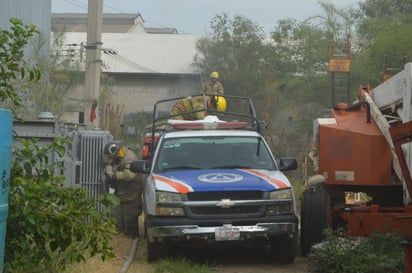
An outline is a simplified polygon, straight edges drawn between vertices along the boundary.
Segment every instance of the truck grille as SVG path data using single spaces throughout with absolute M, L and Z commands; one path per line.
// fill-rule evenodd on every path
M 259 199 L 259 200 L 263 198 L 262 193 L 261 191 L 213 191 L 211 192 L 191 192 L 187 194 L 188 201 L 218 201 L 223 199 L 240 200 L 255 200 Z
M 233 215 L 250 214 L 254 214 L 260 212 L 260 208 L 263 206 L 242 206 L 240 207 L 223 208 L 217 207 L 194 207 L 190 208 L 193 215 L 209 215 L 207 216 L 214 215 Z
M 191 214 L 194 216 L 227 216 L 231 215 L 236 216 L 243 215 L 256 216 L 264 213 L 264 206 L 260 205 L 249 205 L 247 206 L 238 206 L 226 208 L 218 207 L 215 206 L 211 207 L 190 207 Z M 258 191 L 226 191 L 222 192 L 192 192 L 187 194 L 188 200 L 191 201 L 219 201 L 224 199 L 237 200 L 261 200 L 263 196 L 262 192 Z

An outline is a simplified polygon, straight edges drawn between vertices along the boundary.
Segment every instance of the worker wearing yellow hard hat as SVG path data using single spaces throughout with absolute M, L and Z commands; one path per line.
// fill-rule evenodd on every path
M 206 82 L 202 85 L 202 92 L 207 95 L 214 94 L 224 94 L 224 91 L 222 83 L 219 80 L 219 74 L 217 71 L 213 71 L 210 75 L 210 81 Z
M 172 119 L 183 120 L 199 120 L 204 118 L 207 114 L 207 110 L 214 110 L 220 112 L 225 112 L 227 107 L 226 99 L 222 96 L 195 96 L 193 97 L 188 97 L 181 100 L 177 102 L 171 110 L 169 115 L 173 115 Z M 207 105 L 205 108 L 205 100 Z

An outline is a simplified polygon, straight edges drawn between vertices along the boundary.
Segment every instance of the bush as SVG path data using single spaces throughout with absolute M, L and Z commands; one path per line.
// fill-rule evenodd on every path
M 401 237 L 394 234 L 384 234 L 375 233 L 368 237 L 363 238 L 343 237 L 335 235 L 327 231 L 327 236 L 324 241 L 313 246 L 311 252 L 308 256 L 308 261 L 310 272 L 317 273 L 385 273 L 389 272 L 394 273 L 403 271 L 404 262 L 403 247 L 401 243 Z
M 63 146 L 64 141 L 57 139 L 54 144 L 41 147 L 37 145 L 36 140 L 20 140 L 21 146 L 14 151 L 10 182 L 9 209 L 6 238 L 5 261 L 5 272 L 62 272 L 68 264 L 84 261 L 86 252 L 93 256 L 100 253 L 102 260 L 115 256 L 109 245 L 112 235 L 116 233 L 114 219 L 107 217 L 106 211 L 99 211 L 96 206 L 95 201 L 88 197 L 88 193 L 84 189 L 64 188 L 62 184 L 64 177 L 54 174 L 61 171 L 55 162 L 49 162 L 49 156 L 53 150 L 61 155 L 65 152 Z M 112 202 L 105 195 L 100 202 L 108 208 Z

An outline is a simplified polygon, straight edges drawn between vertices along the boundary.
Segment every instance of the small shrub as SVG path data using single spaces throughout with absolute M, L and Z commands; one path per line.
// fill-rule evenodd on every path
M 403 272 L 404 260 L 403 249 L 400 236 L 393 234 L 383 234 L 375 233 L 368 237 L 363 238 L 343 237 L 335 235 L 328 231 L 326 239 L 322 242 L 313 246 L 311 252 L 308 257 L 309 271 L 315 273 L 397 273 Z
M 62 144 L 65 141 L 56 139 L 55 143 L 41 147 L 37 145 L 36 140 L 21 140 L 21 146 L 14 151 L 10 185 L 9 204 L 9 214 L 7 224 L 5 259 L 5 272 L 48 272 L 52 273 L 62 272 L 68 264 L 85 261 L 85 253 L 93 256 L 100 254 L 103 260 L 114 256 L 110 243 L 112 235 L 116 233 L 114 219 L 108 217 L 106 211 L 99 211 L 96 206 L 95 201 L 88 197 L 88 193 L 84 189 L 65 188 L 62 184 L 64 177 L 54 174 L 62 172 L 56 162 L 50 162 L 48 157 L 52 151 L 62 154 L 64 150 Z M 110 199 L 102 197 L 101 203 L 109 207 L 111 203 Z

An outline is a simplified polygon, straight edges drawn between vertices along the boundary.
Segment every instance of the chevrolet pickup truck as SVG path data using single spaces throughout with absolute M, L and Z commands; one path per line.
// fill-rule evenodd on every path
M 265 125 L 256 118 L 255 109 L 251 99 L 247 97 L 225 96 L 229 106 L 224 113 L 203 109 L 209 113 L 203 120 L 189 121 L 178 121 L 169 116 L 167 111 L 161 111 L 159 106 L 165 103 L 170 107 L 180 98 L 161 101 L 155 104 L 152 131 L 149 135 L 157 135 L 150 144 L 150 159 L 133 162 L 131 170 L 148 174 L 143 195 L 144 205 L 144 222 L 147 245 L 147 261 L 160 259 L 169 253 L 171 247 L 188 245 L 227 244 L 236 247 L 237 243 L 249 242 L 270 245 L 270 254 L 274 262 L 293 263 L 297 252 L 298 222 L 296 214 L 294 191 L 291 184 L 282 171 L 297 169 L 297 161 L 292 158 L 275 159 L 262 133 Z M 247 112 L 238 113 L 243 105 Z M 156 123 L 163 124 L 156 127 Z

